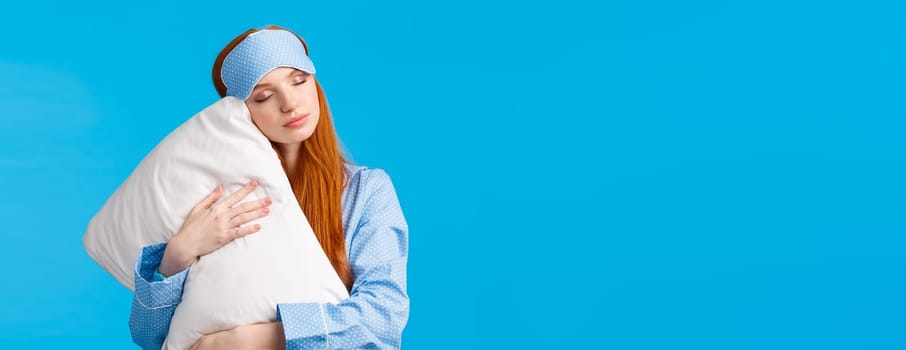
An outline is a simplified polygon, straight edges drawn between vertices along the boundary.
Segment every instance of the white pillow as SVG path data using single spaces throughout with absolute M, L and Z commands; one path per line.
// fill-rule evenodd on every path
M 190 268 L 184 287 L 182 299 L 174 314 L 165 347 L 171 349 L 188 349 L 201 335 L 242 325 L 275 320 L 276 304 L 292 302 L 338 302 L 349 297 L 346 289 L 325 255 L 295 198 L 279 160 L 270 143 L 253 123 L 243 101 L 229 95 L 201 111 L 172 132 L 151 151 L 90 221 L 83 239 L 85 249 L 94 260 L 127 288 L 134 290 L 134 266 L 143 246 L 167 241 L 181 226 L 189 211 L 219 184 L 224 184 L 224 196 L 236 191 L 253 178 L 261 184 L 243 202 L 270 196 L 273 201 L 270 214 L 246 225 L 261 224 L 260 232 L 235 240 L 201 259 Z

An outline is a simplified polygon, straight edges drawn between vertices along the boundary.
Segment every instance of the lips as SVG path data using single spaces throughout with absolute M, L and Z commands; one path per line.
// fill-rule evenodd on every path
M 308 118 L 309 114 L 303 114 L 305 115 L 300 115 L 295 117 L 290 120 L 285 124 L 282 126 L 291 128 L 301 126 L 305 121 Z

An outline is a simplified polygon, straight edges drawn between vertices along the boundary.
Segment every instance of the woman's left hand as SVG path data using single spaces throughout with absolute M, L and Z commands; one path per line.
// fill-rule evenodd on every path
M 278 322 L 271 322 L 269 323 L 262 323 L 240 326 L 229 330 L 208 334 L 203 336 L 192 346 L 190 350 L 228 349 L 285 349 L 285 337 L 283 331 L 282 324 Z

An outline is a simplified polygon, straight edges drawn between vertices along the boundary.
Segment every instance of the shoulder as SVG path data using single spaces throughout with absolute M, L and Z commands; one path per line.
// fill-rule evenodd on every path
M 386 171 L 380 168 L 375 168 L 362 165 L 346 164 L 346 171 L 349 181 L 347 188 L 350 192 L 352 198 L 348 198 L 355 203 L 367 207 L 390 201 L 397 201 L 396 191 L 389 175 Z
M 384 169 L 370 167 L 362 165 L 348 164 L 345 165 L 346 174 L 349 180 L 348 187 L 358 189 L 361 194 L 371 194 L 378 190 L 388 186 L 393 186 L 389 175 Z

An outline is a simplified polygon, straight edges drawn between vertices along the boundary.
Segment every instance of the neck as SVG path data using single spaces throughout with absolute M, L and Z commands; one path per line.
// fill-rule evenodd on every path
M 287 170 L 287 174 L 289 177 L 293 177 L 297 168 L 298 161 L 299 157 L 299 153 L 301 150 L 301 143 L 294 144 L 277 144 L 277 148 L 281 154 L 282 157 L 286 165 Z

